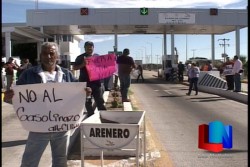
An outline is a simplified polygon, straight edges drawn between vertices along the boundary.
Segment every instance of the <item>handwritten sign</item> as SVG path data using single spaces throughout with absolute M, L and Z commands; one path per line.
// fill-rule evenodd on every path
M 108 55 L 96 56 L 91 56 L 91 57 L 86 59 L 88 63 L 87 63 L 86 67 L 89 77 L 90 81 L 93 81 L 103 79 L 108 77 L 112 75 L 113 75 L 114 71 L 115 73 L 117 69 L 116 66 L 116 58 L 115 54 L 106 54 Z
M 83 119 L 83 114 L 85 107 L 84 103 L 86 96 L 84 89 L 86 87 L 86 83 L 80 82 L 70 83 L 67 82 L 63 83 L 50 83 L 42 84 L 20 85 L 13 87 L 14 92 L 13 103 L 14 108 L 16 112 L 17 116 L 21 123 L 24 128 L 29 131 L 36 132 L 56 132 L 67 131 L 79 127 L 81 122 Z

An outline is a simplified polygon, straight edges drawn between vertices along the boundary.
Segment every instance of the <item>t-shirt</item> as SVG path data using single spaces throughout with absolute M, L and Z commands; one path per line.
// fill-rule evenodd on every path
M 14 69 L 16 69 L 15 64 L 10 62 L 8 62 L 6 63 L 7 67 L 5 69 L 6 75 L 14 75 Z
M 52 73 L 45 71 L 44 72 L 46 80 L 47 83 L 51 82 L 55 83 L 53 82 L 56 82 L 56 71 L 53 71 Z
M 185 68 L 184 64 L 178 64 L 178 68 L 179 72 L 183 72 Z
M 134 65 L 134 61 L 132 57 L 128 56 L 126 56 L 122 55 L 117 58 L 118 69 L 118 73 L 119 75 L 123 74 L 127 75 L 130 74 L 131 70 L 132 72 L 132 66 Z
M 230 61 L 226 62 L 223 64 L 224 71 L 223 69 L 223 74 L 226 75 L 233 75 L 233 67 L 234 63 Z
M 80 72 L 79 81 L 82 82 L 87 82 L 87 86 L 95 85 L 100 86 L 102 85 L 100 84 L 104 81 L 103 80 L 99 80 L 91 81 L 90 82 L 89 77 L 86 67 L 82 68 L 81 67 Z M 88 57 L 88 54 L 84 53 L 78 56 L 77 57 L 75 60 L 75 65 L 79 65 L 82 64 L 85 58 Z

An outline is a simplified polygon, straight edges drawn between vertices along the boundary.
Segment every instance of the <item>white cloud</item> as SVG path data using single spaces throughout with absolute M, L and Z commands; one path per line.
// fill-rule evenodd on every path
M 225 6 L 237 8 L 233 6 L 236 6 L 239 8 L 246 8 L 247 0 L 69 0 L 52 0 L 54 1 L 48 0 L 35 0 L 39 3 L 59 4 L 64 5 L 77 6 L 95 8 L 137 8 L 141 7 L 162 8 L 172 8 L 170 7 L 179 8 L 198 8 L 196 7 L 205 8 L 213 7 L 220 8 L 225 8 L 227 7 Z M 18 1 L 30 1 L 34 2 L 34 0 L 20 0 Z M 246 3 L 242 3 L 242 2 L 246 2 Z M 235 5 L 231 6 L 231 4 Z M 237 4 L 241 5 L 237 6 Z
M 84 39 L 85 37 L 84 41 L 91 41 L 95 43 L 107 41 L 113 41 L 114 39 L 114 35 L 85 35 Z M 118 39 L 119 38 L 125 37 L 130 35 L 119 35 Z

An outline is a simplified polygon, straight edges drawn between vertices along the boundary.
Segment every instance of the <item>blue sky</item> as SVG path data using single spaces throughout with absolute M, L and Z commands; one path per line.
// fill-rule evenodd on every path
M 142 7 L 155 8 L 200 8 L 239 9 L 246 9 L 248 4 L 247 0 L 191 0 L 193 1 L 187 0 L 69 0 L 2 0 L 2 23 L 22 23 L 26 22 L 26 9 L 35 9 L 38 3 L 38 9 L 54 9 L 77 8 L 83 7 L 94 8 L 138 8 Z M 140 59 L 146 55 L 151 56 L 151 44 L 152 46 L 152 51 L 153 63 L 159 62 L 161 54 L 163 53 L 162 48 L 162 35 L 118 35 L 118 50 L 121 51 L 125 48 L 129 48 L 131 53 L 130 55 L 135 59 Z M 175 47 L 177 48 L 179 55 L 179 60 L 185 62 L 186 58 L 197 57 L 204 57 L 211 58 L 211 35 L 175 35 Z M 106 35 L 91 35 L 85 36 L 85 40 L 92 40 L 95 44 L 95 52 L 99 54 L 105 54 L 109 51 L 113 51 L 114 41 L 114 36 Z M 219 45 L 223 42 L 217 40 L 225 38 L 230 40 L 225 43 L 230 45 L 226 47 L 226 53 L 232 58 L 235 54 L 235 32 L 215 36 L 215 59 L 221 59 L 221 55 L 224 51 L 224 48 Z M 240 54 L 247 57 L 248 49 L 247 47 L 248 43 L 248 28 L 240 29 L 240 50 Z M 170 46 L 170 42 L 167 42 L 167 54 L 171 54 Z M 167 41 L 170 41 L 170 35 L 167 35 Z

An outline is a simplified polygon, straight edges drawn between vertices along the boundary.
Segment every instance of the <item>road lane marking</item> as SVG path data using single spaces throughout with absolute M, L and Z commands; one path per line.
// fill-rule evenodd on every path
M 167 90 L 163 90 L 167 93 L 169 94 L 173 94 Z

